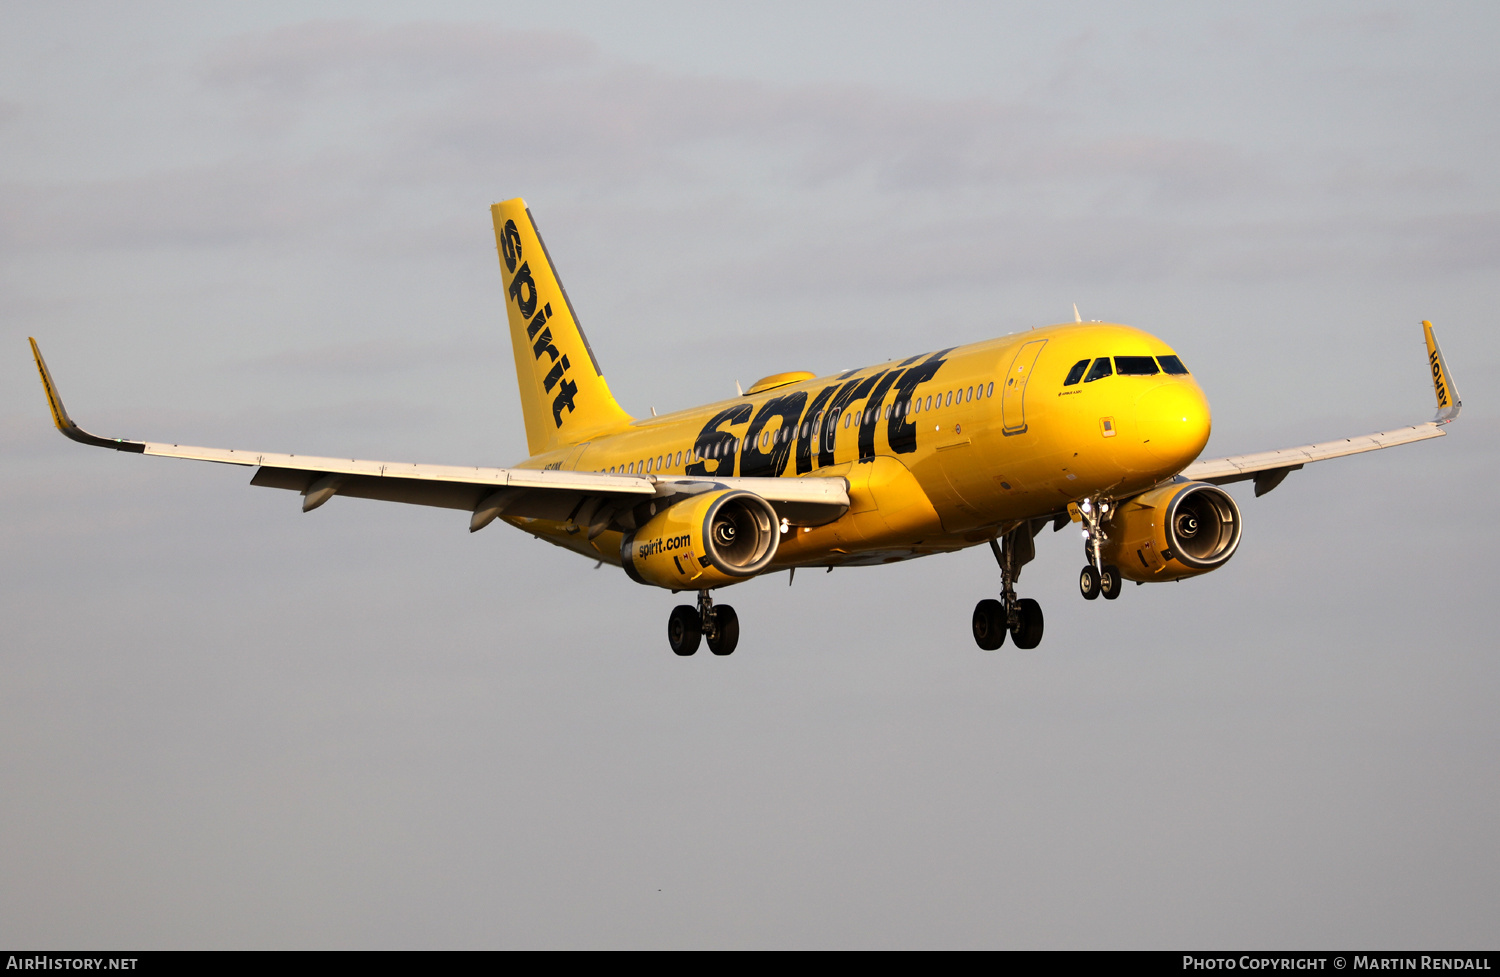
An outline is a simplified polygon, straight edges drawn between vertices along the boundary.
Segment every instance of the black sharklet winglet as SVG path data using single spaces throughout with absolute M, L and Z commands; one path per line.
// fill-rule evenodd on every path
M 142 454 L 145 450 L 145 443 L 117 439 L 102 438 L 88 433 L 77 426 L 69 416 L 59 395 L 35 339 L 29 337 L 31 346 L 55 425 L 62 434 L 72 440 L 83 444 Z

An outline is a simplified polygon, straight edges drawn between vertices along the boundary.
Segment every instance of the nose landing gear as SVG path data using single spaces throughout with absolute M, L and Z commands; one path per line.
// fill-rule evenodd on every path
M 1108 500 L 1083 499 L 1077 506 L 1084 529 L 1086 566 L 1080 571 L 1079 586 L 1081 595 L 1087 600 L 1093 600 L 1102 595 L 1109 601 L 1118 598 L 1122 588 L 1122 578 L 1117 567 L 1102 563 L 1102 547 L 1107 538 L 1103 523 L 1110 513 L 1112 506 Z
M 1037 600 L 1016 597 L 1014 586 L 1023 566 L 1033 558 L 1035 553 L 1031 526 L 1028 522 L 1003 535 L 1004 544 L 995 539 L 990 539 L 990 546 L 1001 569 L 1003 586 L 1000 600 L 988 599 L 979 602 L 974 611 L 972 623 L 976 644 L 983 650 L 995 650 L 1003 645 L 1007 631 L 1017 648 L 1030 649 L 1039 646 L 1044 630 L 1043 614 Z
M 691 656 L 697 652 L 701 639 L 706 638 L 709 649 L 714 655 L 725 656 L 732 654 L 738 644 L 739 626 L 736 611 L 729 605 L 714 606 L 708 590 L 700 590 L 697 605 L 678 605 L 670 614 L 668 624 L 668 640 L 673 652 L 679 656 Z

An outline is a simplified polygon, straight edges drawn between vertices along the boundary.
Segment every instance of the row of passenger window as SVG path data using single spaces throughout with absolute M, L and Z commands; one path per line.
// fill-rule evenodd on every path
M 880 408 L 849 409 L 829 416 L 825 426 L 819 432 L 831 438 L 840 426 L 846 429 L 858 421 L 874 421 L 878 411 L 880 417 L 887 420 L 893 415 L 908 416 L 949 406 L 985 399 L 994 395 L 994 382 L 935 394 L 917 397 Z M 689 451 L 680 451 L 607 468 L 602 473 L 615 474 L 643 474 L 674 468 L 706 459 L 713 460 L 733 456 L 742 446 L 742 439 L 735 438 L 707 445 L 700 445 Z M 759 437 L 761 451 L 769 450 L 773 444 L 786 444 L 800 428 L 784 427 L 773 433 L 765 430 Z M 820 412 L 814 417 L 801 423 L 800 430 L 802 438 L 810 437 L 822 424 L 824 415 Z
M 1068 373 L 1064 382 L 1065 386 L 1075 385 L 1081 380 L 1086 383 L 1101 379 L 1116 374 L 1124 376 L 1148 376 L 1163 373 L 1170 375 L 1185 375 L 1189 372 L 1176 355 L 1156 357 L 1146 356 L 1120 356 L 1112 358 L 1104 357 L 1092 360 L 1092 369 L 1088 358 L 1075 363 Z

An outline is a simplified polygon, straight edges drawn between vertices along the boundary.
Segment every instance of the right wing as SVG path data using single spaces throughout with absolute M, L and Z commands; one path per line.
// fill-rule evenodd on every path
M 250 484 L 298 491 L 303 497 L 303 512 L 317 508 L 335 495 L 451 508 L 471 511 L 470 532 L 479 530 L 501 514 L 569 522 L 588 528 L 591 539 L 608 529 L 636 529 L 635 509 L 644 502 L 724 488 L 743 489 L 765 498 L 782 518 L 795 525 L 819 525 L 840 518 L 849 506 L 846 480 L 835 477 L 765 478 L 703 478 L 609 474 L 598 472 L 446 466 L 292 455 L 102 438 L 80 429 L 68 414 L 34 339 L 30 341 L 56 427 L 67 437 L 84 444 L 149 455 L 257 467 Z
M 1195 481 L 1223 484 L 1254 478 L 1256 497 L 1270 492 L 1291 472 L 1302 468 L 1304 464 L 1444 436 L 1443 426 L 1457 418 L 1461 409 L 1461 401 L 1448 369 L 1430 322 L 1423 320 L 1423 327 L 1438 410 L 1431 422 L 1355 437 L 1297 447 L 1195 462 L 1180 473 L 1180 477 Z

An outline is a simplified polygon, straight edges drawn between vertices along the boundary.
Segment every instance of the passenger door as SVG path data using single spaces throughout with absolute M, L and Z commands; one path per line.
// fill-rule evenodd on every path
M 1027 429 L 1024 413 L 1024 400 L 1025 390 L 1037 358 L 1047 339 L 1026 342 L 1017 352 L 1006 374 L 1003 386 L 1002 407 L 1003 434 L 1009 436 L 1024 433 Z

